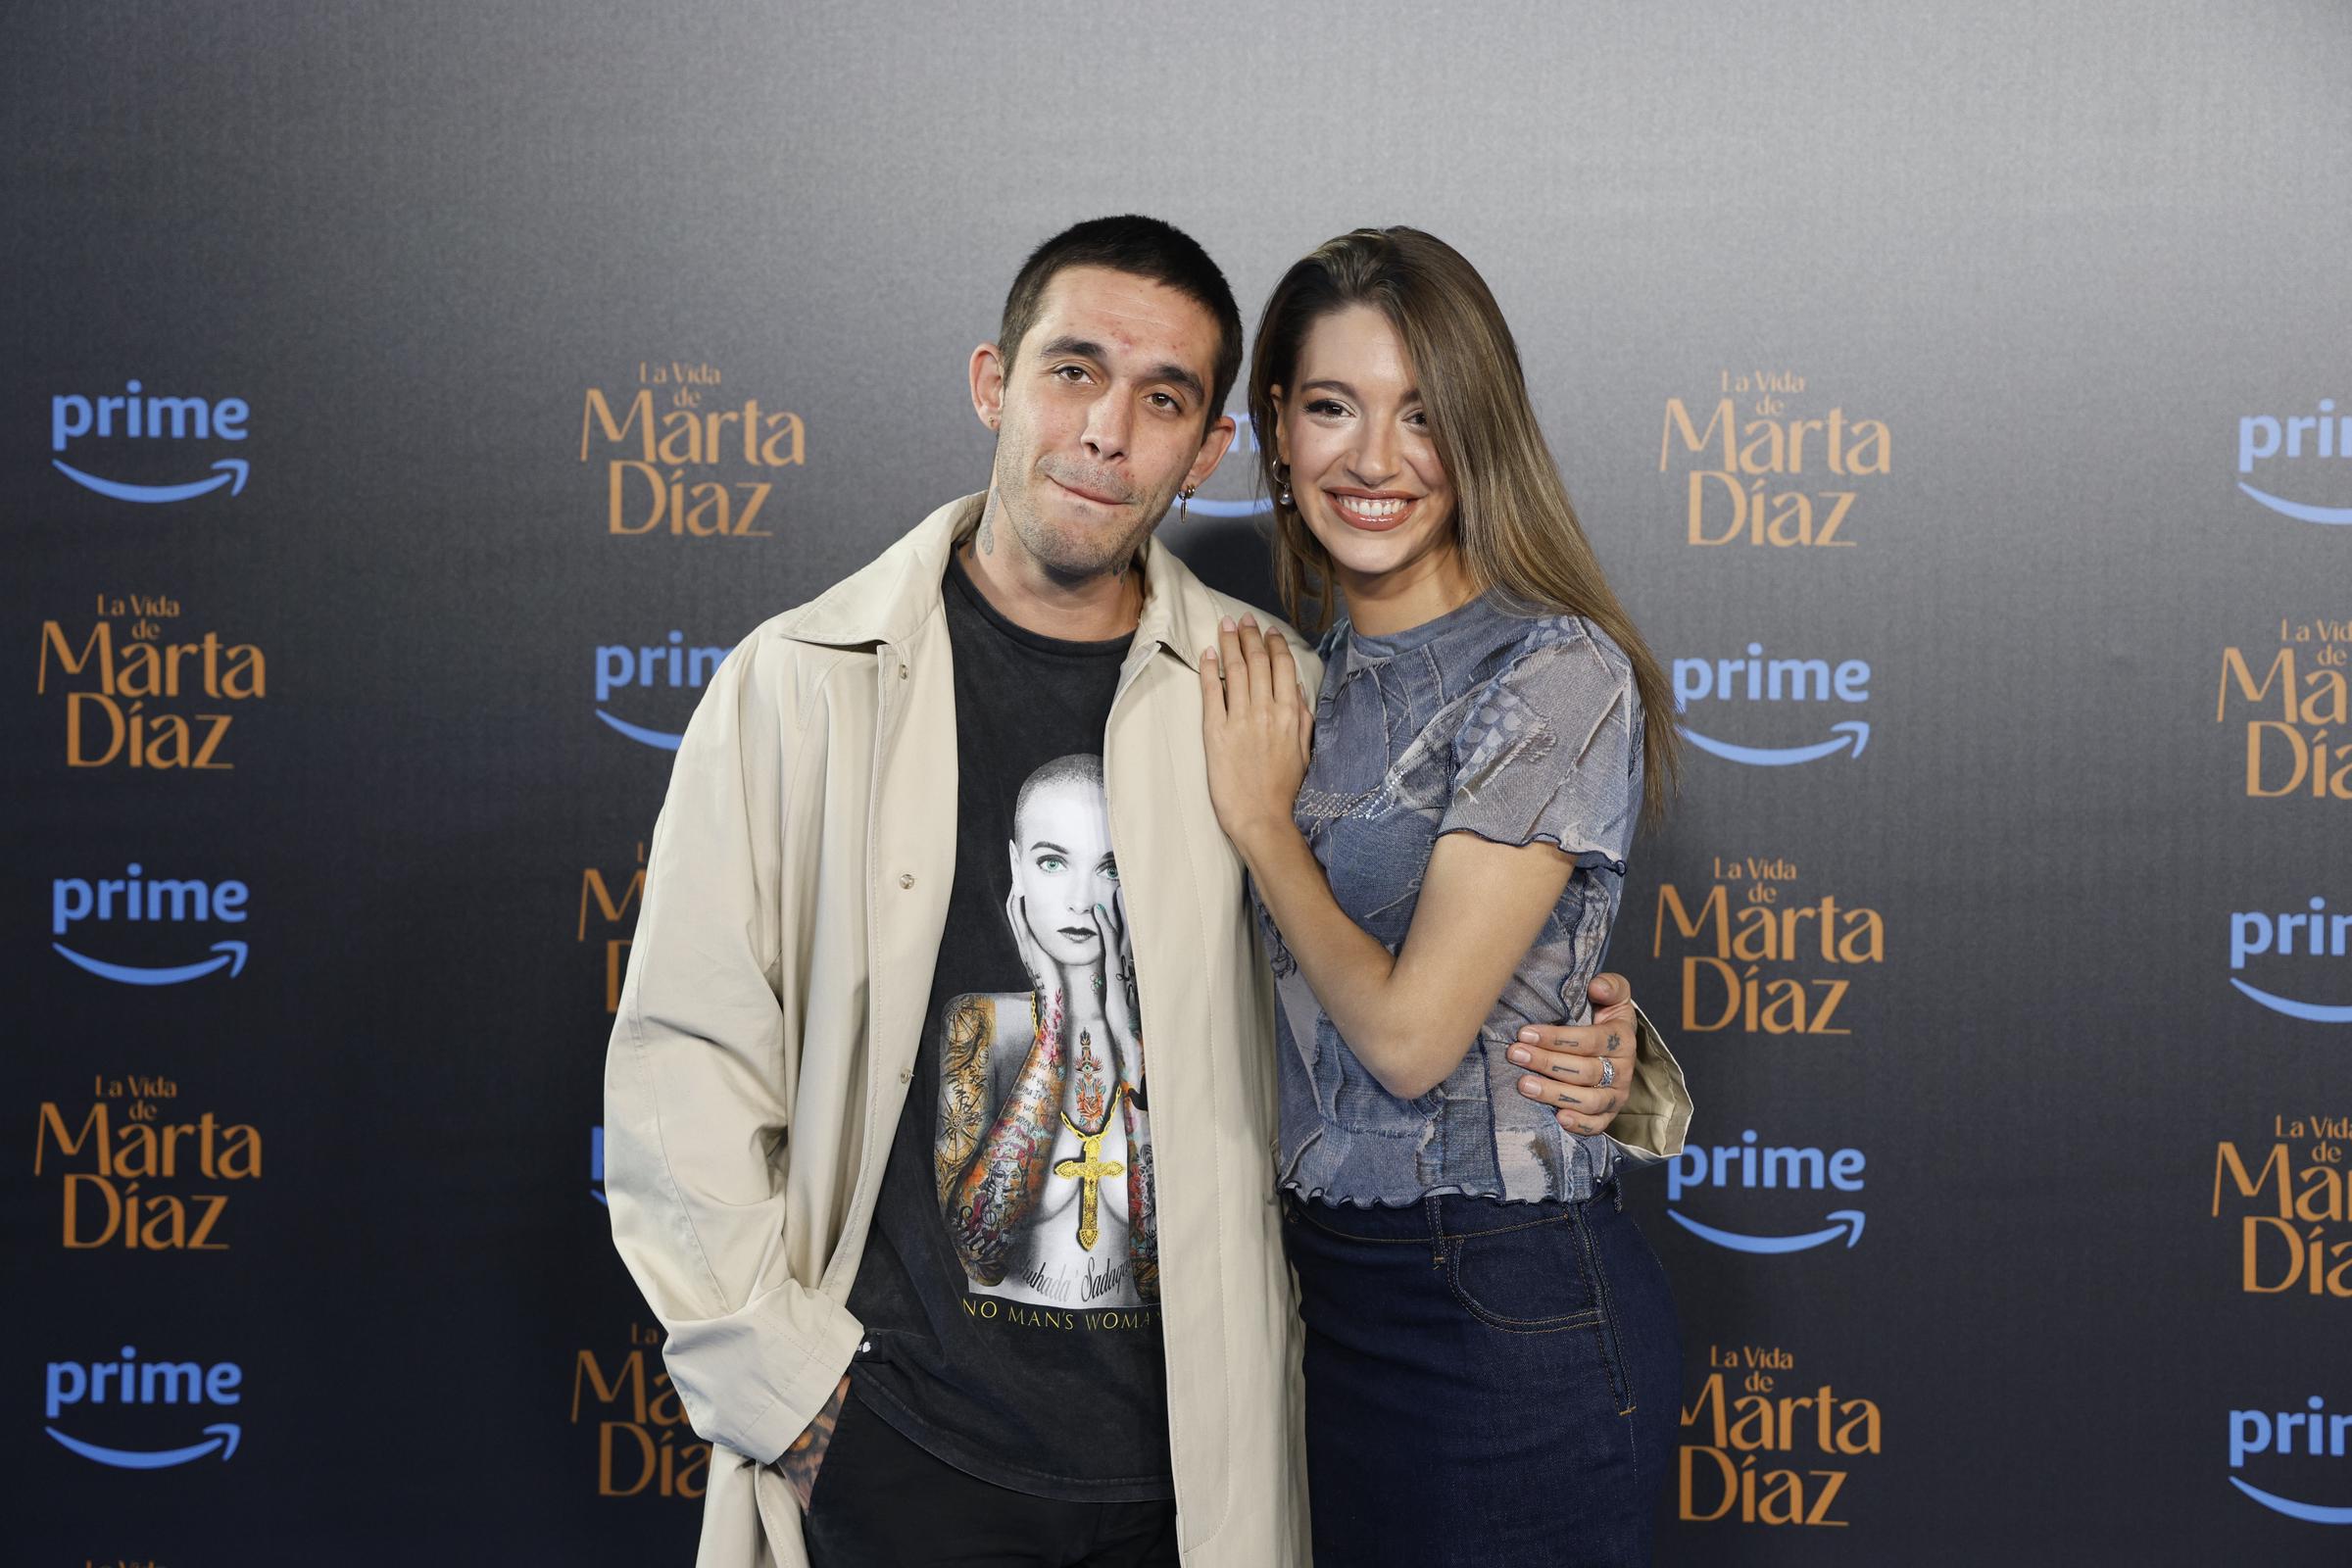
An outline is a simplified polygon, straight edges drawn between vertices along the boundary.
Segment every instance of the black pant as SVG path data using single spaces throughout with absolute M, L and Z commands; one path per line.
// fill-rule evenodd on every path
M 933 1456 L 853 1396 L 847 1400 L 818 1472 L 804 1524 L 804 1539 L 815 1568 L 922 1568 L 932 1565 L 966 1565 L 970 1568 L 1143 1568 L 1178 1564 L 1175 1508 L 1171 1500 L 1102 1503 L 1043 1499 L 981 1481 Z

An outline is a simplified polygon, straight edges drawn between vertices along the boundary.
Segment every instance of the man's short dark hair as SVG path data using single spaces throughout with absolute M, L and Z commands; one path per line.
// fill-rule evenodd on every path
M 1197 241 L 1167 222 L 1136 214 L 1084 220 L 1050 238 L 1033 251 L 1017 274 L 1006 297 L 998 341 L 1006 372 L 1011 370 L 1021 341 L 1035 321 L 1048 286 L 1059 271 L 1072 267 L 1098 267 L 1139 276 L 1176 290 L 1208 310 L 1219 325 L 1219 343 L 1203 428 L 1221 416 L 1240 366 L 1244 331 L 1238 309 L 1225 276 Z

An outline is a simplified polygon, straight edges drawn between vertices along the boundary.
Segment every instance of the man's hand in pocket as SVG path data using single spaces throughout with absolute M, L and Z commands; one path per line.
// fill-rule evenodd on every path
M 778 1465 L 794 1492 L 804 1514 L 808 1510 L 815 1481 L 839 1419 L 850 1385 L 850 1376 L 845 1372 L 827 1403 L 779 1458 Z

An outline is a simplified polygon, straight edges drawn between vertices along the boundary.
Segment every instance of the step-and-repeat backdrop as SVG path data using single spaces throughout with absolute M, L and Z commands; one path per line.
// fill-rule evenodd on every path
M 1640 849 L 1611 955 L 1681 1050 L 1700 1107 L 1688 1153 L 1634 1186 L 1678 1289 L 1688 1354 L 1663 1556 L 1683 1563 L 2344 1562 L 2352 1539 L 2352 373 L 2346 369 L 2352 22 L 2337 5 L 1261 6 L 1219 0 L 1165 14 L 1046 4 L 633 7 L 420 1 L 372 8 L 20 6 L 0 22 L 6 572 L 9 1042 L 0 1058 L 9 1307 L 0 1367 L 10 1562 L 39 1565 L 685 1561 L 708 1467 L 606 1228 L 600 1069 L 672 747 L 722 649 L 852 569 L 988 467 L 962 370 L 1026 249 L 1078 217 L 1143 209 L 1198 233 L 1251 313 L 1285 264 L 1336 230 L 1403 220 L 1446 236 L 1482 267 L 1515 324 L 1546 425 L 1607 569 L 1672 670 L 1691 758 L 1671 828 Z M 1268 569 L 1243 460 L 1166 538 L 1214 582 L 1265 601 Z

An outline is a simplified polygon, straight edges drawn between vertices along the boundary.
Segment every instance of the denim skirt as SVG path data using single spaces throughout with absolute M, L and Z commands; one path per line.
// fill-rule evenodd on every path
M 1410 1206 L 1361 1207 L 1285 1196 L 1285 1245 L 1298 1278 L 1305 1338 L 1306 1433 L 1315 1561 L 1323 1568 L 1358 1565 L 1610 1565 L 1649 1563 L 1654 1515 L 1670 1462 L 1680 1379 L 1680 1336 L 1663 1269 L 1610 1183 L 1583 1202 L 1517 1202 L 1433 1195 Z

